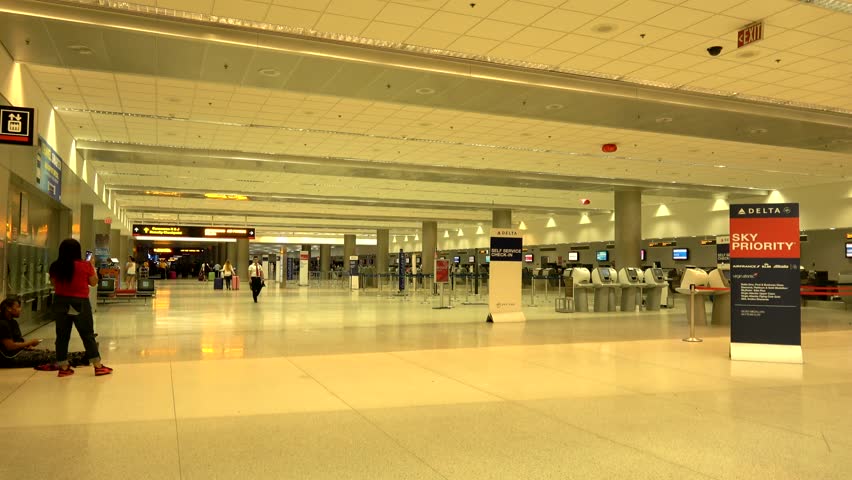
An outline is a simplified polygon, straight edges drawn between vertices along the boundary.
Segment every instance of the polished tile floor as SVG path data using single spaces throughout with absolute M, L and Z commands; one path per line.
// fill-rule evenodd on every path
M 852 467 L 852 312 L 808 308 L 803 311 L 804 366 L 730 362 L 726 328 L 699 326 L 704 343 L 690 345 L 679 340 L 688 333 L 683 310 L 621 314 L 559 314 L 541 297 L 527 312 L 526 324 L 485 324 L 485 305 L 460 305 L 451 310 L 436 310 L 421 296 L 410 298 L 312 288 L 267 288 L 256 305 L 247 291 L 213 291 L 210 283 L 181 281 L 161 283 L 154 302 L 100 305 L 96 323 L 103 356 L 116 374 L 97 378 L 87 368 L 68 378 L 30 370 L 0 370 L 0 474 L 1 478 L 244 479 L 564 479 L 569 478 L 684 479 L 849 479 Z M 31 335 L 53 340 L 51 325 Z

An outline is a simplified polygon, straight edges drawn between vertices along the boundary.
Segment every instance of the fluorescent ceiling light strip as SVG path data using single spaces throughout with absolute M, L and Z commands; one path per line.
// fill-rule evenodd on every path
M 836 0 L 798 0 L 802 3 L 811 5 L 830 10 L 843 13 L 852 14 L 852 3 L 846 1 Z

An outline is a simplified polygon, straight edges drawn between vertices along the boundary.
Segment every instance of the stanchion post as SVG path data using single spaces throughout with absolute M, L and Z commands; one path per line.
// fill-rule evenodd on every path
M 692 343 L 697 342 L 702 342 L 703 340 L 699 338 L 695 337 L 695 299 L 696 289 L 695 284 L 690 284 L 689 288 L 690 294 L 690 306 L 689 304 L 690 312 L 690 330 L 689 337 L 683 339 L 683 341 Z

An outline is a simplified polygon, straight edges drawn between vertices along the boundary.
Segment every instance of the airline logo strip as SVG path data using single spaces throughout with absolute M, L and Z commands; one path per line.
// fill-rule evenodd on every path
M 744 205 L 730 205 L 730 251 L 732 296 L 731 343 L 801 345 L 799 208 L 798 204 L 748 204 Z

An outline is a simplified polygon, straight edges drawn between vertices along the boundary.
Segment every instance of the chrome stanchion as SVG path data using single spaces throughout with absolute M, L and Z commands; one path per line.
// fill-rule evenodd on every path
M 695 294 L 696 290 L 694 284 L 690 284 L 689 288 L 690 294 L 690 306 L 689 304 L 690 312 L 690 333 L 688 338 L 684 338 L 683 341 L 688 342 L 702 342 L 703 340 L 695 336 Z

